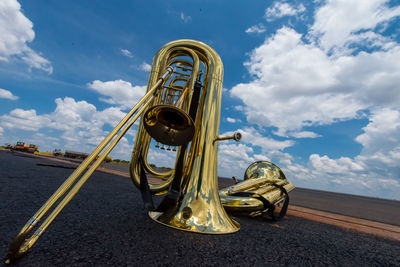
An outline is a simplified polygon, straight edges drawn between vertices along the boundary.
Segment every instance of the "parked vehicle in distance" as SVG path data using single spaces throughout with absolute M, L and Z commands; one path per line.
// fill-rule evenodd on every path
M 87 153 L 78 152 L 66 150 L 64 154 L 64 157 L 71 158 L 81 159 L 85 159 L 88 155 Z
M 30 145 L 25 145 L 25 151 L 30 153 L 34 153 L 34 152 L 38 151 L 38 146 L 33 144 L 28 144 Z
M 5 150 L 6 149 L 13 149 L 13 146 L 11 144 L 7 143 L 4 145 Z
M 38 151 L 38 146 L 33 144 L 26 144 L 23 142 L 20 141 L 16 143 L 12 149 L 15 150 L 24 152 L 33 153 L 37 151 Z
M 14 145 L 13 150 L 24 151 L 25 151 L 25 143 L 23 142 L 18 142 Z
M 61 150 L 62 149 L 54 149 L 53 154 L 55 156 L 62 156 L 63 154 Z

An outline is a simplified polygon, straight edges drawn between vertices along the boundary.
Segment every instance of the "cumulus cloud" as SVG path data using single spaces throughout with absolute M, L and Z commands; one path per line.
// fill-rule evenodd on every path
M 245 32 L 250 34 L 253 33 L 259 34 L 265 32 L 266 30 L 265 26 L 264 25 L 260 23 L 261 24 L 254 25 L 251 27 L 247 29 L 246 30 Z
M 288 140 L 280 141 L 272 138 L 266 137 L 256 130 L 255 128 L 251 127 L 247 127 L 245 128 L 237 130 L 242 134 L 242 142 L 256 146 L 261 147 L 262 151 L 266 153 L 268 153 L 271 151 L 279 150 L 283 150 L 286 148 L 293 146 L 295 142 L 291 140 Z
M 389 7 L 389 0 L 374 0 L 370 1 L 356 0 L 354 1 L 327 1 L 325 5 L 321 6 L 317 11 L 315 15 L 315 21 L 310 30 L 309 38 L 319 45 L 325 51 L 341 54 L 349 54 L 355 49 L 349 47 L 353 44 L 362 42 L 363 45 L 375 46 L 387 48 L 394 44 L 375 31 L 378 28 L 383 26 L 395 17 L 400 15 L 400 6 Z
M 273 6 L 269 8 L 266 9 L 265 14 L 265 18 L 269 21 L 286 16 L 293 16 L 303 12 L 306 10 L 303 4 L 300 4 L 296 7 L 288 3 L 282 2 L 275 2 Z
M 17 100 L 19 97 L 12 94 L 13 93 L 9 91 L 4 89 L 0 88 L 0 98 L 8 99 L 13 100 Z
M 117 105 L 124 109 L 131 108 L 142 98 L 146 90 L 146 86 L 134 86 L 129 82 L 121 80 L 110 81 L 104 82 L 96 80 L 87 84 L 88 87 L 93 90 L 105 97 L 100 98 L 102 101 L 110 104 Z
M 254 157 L 250 155 L 254 153 L 253 148 L 244 144 L 235 144 L 223 142 L 218 143 L 218 162 L 219 176 L 226 177 L 230 177 L 234 175 L 240 178 L 248 166 L 254 161 Z
M 158 148 L 154 149 L 150 147 L 148 154 L 148 160 L 149 164 L 154 164 L 159 167 L 165 167 L 174 168 L 176 159 L 176 152 L 161 150 Z
M 292 156 L 284 157 L 285 153 L 279 152 L 277 159 L 281 168 L 284 170 L 285 174 L 299 186 L 304 186 L 319 189 L 366 195 L 384 198 L 399 199 L 400 181 L 400 168 L 398 164 L 400 160 L 400 117 L 400 111 L 392 108 L 373 109 L 370 116 L 370 122 L 363 129 L 363 133 L 356 137 L 356 141 L 363 145 L 361 153 L 353 158 L 347 157 L 331 158 L 326 155 L 322 155 L 314 154 L 310 155 L 308 165 L 304 166 L 295 163 Z
M 140 69 L 144 71 L 149 72 L 151 69 L 151 65 L 145 62 L 144 62 L 139 66 L 139 70 Z
M 364 170 L 363 165 L 358 164 L 356 163 L 351 159 L 347 157 L 342 157 L 338 159 L 334 160 L 335 159 L 331 159 L 325 155 L 323 156 L 322 157 L 316 154 L 312 154 L 311 156 L 310 154 L 310 163 L 312 168 L 322 171 L 326 173 L 335 174 L 343 174 L 349 172 L 360 171 Z
M 227 117 L 226 120 L 227 122 L 232 123 L 239 123 L 242 121 L 240 119 L 230 118 L 232 117 Z
M 297 160 L 283 150 L 289 145 L 295 145 L 290 139 L 283 147 L 263 147 L 260 154 L 248 152 L 248 157 L 256 159 L 263 158 L 274 160 L 297 185 L 320 189 L 399 199 L 398 192 L 400 188 L 400 169 L 398 165 L 400 157 L 400 108 L 400 46 L 395 40 L 395 36 L 383 36 L 384 29 L 399 15 L 400 6 L 389 7 L 389 1 L 377 1 L 328 1 L 316 9 L 314 24 L 309 26 L 309 32 L 303 35 L 291 28 L 284 26 L 251 52 L 248 60 L 245 64 L 252 78 L 250 82 L 236 85 L 230 91 L 231 96 L 238 97 L 244 103 L 235 109 L 244 112 L 248 123 L 258 125 L 260 129 L 276 129 L 275 134 L 282 137 L 307 138 L 317 138 L 320 134 L 304 129 L 310 126 L 327 125 L 346 120 L 368 117 L 369 123 L 355 140 L 362 145 L 361 153 L 354 157 L 344 157 L 332 158 L 326 155 L 311 154 L 307 163 L 297 164 Z M 271 18 L 286 14 L 291 14 L 285 6 L 276 3 L 267 13 Z M 254 133 L 248 143 L 252 147 L 257 147 L 256 143 L 263 143 Z M 383 191 L 387 192 L 386 196 L 381 195 Z
M 84 101 L 78 101 L 69 97 L 65 97 L 64 99 L 58 98 L 55 100 L 56 106 L 55 110 L 48 114 L 38 115 L 35 110 L 14 109 L 8 114 L 0 116 L 0 122 L 4 129 L 15 129 L 36 132 L 35 135 L 41 134 L 39 130 L 44 129 L 52 131 L 59 131 L 60 133 L 56 139 L 50 142 L 54 144 L 64 144 L 64 147 L 86 152 L 90 151 L 101 142 L 108 132 L 104 130 L 105 126 L 113 127 L 126 115 L 119 108 L 113 107 L 98 111 L 94 105 Z M 43 139 L 38 138 L 38 143 L 42 143 L 45 147 L 49 145 L 46 143 L 47 137 Z
M 319 49 L 311 45 L 305 44 L 301 41 L 301 35 L 291 29 L 284 27 L 277 32 L 274 36 L 266 40 L 263 45 L 253 50 L 249 62 L 245 63 L 254 78 L 252 82 L 245 84 L 239 84 L 232 88 L 231 95 L 240 98 L 245 104 L 244 109 L 248 122 L 268 127 L 273 126 L 278 128 L 277 134 L 284 136 L 287 131 L 299 131 L 302 127 L 314 124 L 324 124 L 331 123 L 336 119 L 344 119 L 354 117 L 359 109 L 364 108 L 357 99 L 352 99 L 348 92 L 334 93 L 334 89 L 339 83 L 335 75 L 338 71 L 338 67 Z M 343 106 L 343 109 L 338 109 L 337 106 Z
M 125 49 L 120 49 L 120 50 L 122 54 L 123 55 L 129 58 L 133 58 L 133 56 L 131 52 L 129 50 Z
M 0 5 L 0 61 L 4 61 L 8 62 L 13 57 L 17 58 L 25 62 L 31 68 L 41 69 L 51 74 L 53 70 L 52 66 L 49 60 L 46 59 L 33 50 L 28 45 L 28 43 L 33 41 L 35 34 L 33 30 L 33 24 L 21 11 L 21 5 L 15 0 L 3 0 Z
M 119 108 L 111 107 L 98 112 L 95 106 L 85 101 L 76 101 L 72 98 L 66 98 L 62 99 L 58 98 L 56 101 L 57 106 L 54 112 L 50 116 L 52 120 L 48 127 L 60 130 L 64 133 L 60 136 L 69 143 L 75 145 L 81 143 L 83 139 L 86 145 L 97 146 L 103 139 L 107 133 L 103 128 L 106 124 L 112 127 L 122 119 L 125 114 Z
M 363 149 L 360 155 L 356 159 L 363 162 L 371 168 L 373 167 L 376 171 L 384 169 L 388 176 L 396 176 L 400 181 L 400 169 L 399 165 L 400 155 L 400 109 L 384 108 L 382 109 L 377 109 L 372 111 L 369 124 L 363 128 L 364 133 L 360 135 L 356 138 L 356 141 L 363 145 Z
M 254 78 L 252 82 L 245 84 L 238 84 L 232 88 L 231 95 L 242 99 L 245 105 L 243 109 L 249 122 L 263 126 L 274 126 L 278 128 L 277 134 L 285 136 L 288 131 L 297 131 L 306 126 L 330 124 L 339 121 L 357 118 L 360 111 L 376 105 L 400 106 L 400 91 L 398 87 L 400 80 L 400 46 L 396 46 L 387 51 L 376 51 L 369 53 L 363 52 L 353 56 L 332 57 L 315 45 L 305 43 L 301 40 L 302 35 L 287 27 L 283 27 L 273 36 L 265 40 L 264 44 L 252 51 L 249 61 L 245 64 Z
M 47 124 L 49 122 L 49 118 L 46 116 L 37 116 L 35 109 L 25 110 L 17 108 L 13 110 L 8 114 L 0 116 L 0 119 L 3 127 L 6 128 L 17 129 L 29 131 L 36 131 Z
M 286 140 L 282 141 L 274 139 L 275 138 L 266 137 L 261 133 L 252 127 L 244 127 L 246 128 L 236 130 L 242 134 L 241 142 L 252 145 L 253 146 L 262 148 L 263 152 L 269 153 L 270 151 L 283 150 L 294 145 L 296 143 L 291 140 Z M 232 131 L 223 133 L 221 136 L 231 136 L 235 132 Z
M 244 127 L 246 128 L 236 130 L 242 134 L 242 138 L 239 144 L 237 144 L 232 141 L 219 143 L 219 170 L 222 176 L 228 177 L 234 175 L 241 175 L 252 162 L 260 160 L 267 160 L 271 161 L 272 159 L 280 161 L 288 157 L 288 154 L 281 152 L 287 148 L 292 146 L 296 143 L 291 140 L 284 140 L 282 141 L 263 136 L 259 131 L 252 127 Z M 235 132 L 226 132 L 220 135 L 223 136 L 230 136 Z M 255 153 L 254 148 L 261 149 L 260 153 Z
M 315 138 L 320 137 L 320 135 L 314 132 L 308 131 L 302 131 L 298 132 L 293 132 L 289 134 L 291 136 L 297 138 Z

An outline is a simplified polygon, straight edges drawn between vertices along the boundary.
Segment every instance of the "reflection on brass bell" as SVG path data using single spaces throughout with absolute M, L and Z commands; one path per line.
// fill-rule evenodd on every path
M 195 129 L 194 123 L 190 116 L 182 110 L 174 106 L 168 105 L 158 105 L 151 108 L 145 113 L 144 118 L 144 126 L 149 135 L 155 139 L 156 141 L 166 145 L 173 146 L 180 146 L 187 143 L 191 141 L 194 135 Z

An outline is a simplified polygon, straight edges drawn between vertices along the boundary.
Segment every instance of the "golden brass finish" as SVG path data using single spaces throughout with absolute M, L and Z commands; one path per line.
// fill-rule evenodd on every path
M 213 142 L 219 141 L 230 140 L 232 139 L 233 140 L 237 142 L 239 142 L 241 140 L 242 136 L 240 132 L 236 132 L 231 136 L 223 137 L 219 137 L 219 135 L 216 139 L 215 138 Z
M 254 194 L 254 196 L 262 196 L 272 204 L 276 205 L 280 202 L 284 200 L 284 196 L 278 188 L 272 185 L 274 183 L 284 187 L 288 193 L 295 188 L 292 183 L 288 182 L 282 170 L 273 163 L 266 161 L 258 161 L 253 163 L 245 170 L 244 181 L 224 189 L 220 190 L 220 194 L 221 202 L 226 210 L 236 212 L 248 213 L 251 215 L 260 215 L 259 211 L 263 211 L 264 207 L 263 203 L 259 200 L 252 197 L 234 196 L 234 193 L 239 192 L 248 192 Z
M 218 192 L 218 176 L 217 171 L 218 141 L 232 139 L 239 141 L 241 137 L 239 132 L 230 137 L 218 137 L 221 105 L 223 70 L 222 61 L 216 52 L 204 43 L 192 40 L 177 40 L 164 45 L 155 55 L 149 77 L 147 91 L 145 95 L 137 104 L 68 178 L 26 224 L 11 243 L 8 251 L 6 264 L 20 257 L 30 249 L 55 218 L 75 195 L 139 117 L 141 117 L 130 162 L 130 175 L 133 182 L 139 189 L 144 176 L 143 171 L 147 174 L 160 179 L 160 183 L 149 183 L 146 187 L 151 194 L 158 195 L 167 193 L 166 197 L 174 197 L 171 203 L 162 208 L 149 212 L 149 216 L 158 223 L 180 230 L 210 234 L 226 234 L 238 231 L 240 226 L 228 216 L 225 210 L 240 210 L 253 214 L 265 209 L 260 201 L 252 197 L 242 197 L 232 196 L 232 192 L 242 191 L 265 196 L 271 203 L 275 204 L 282 200 L 282 194 L 271 187 L 271 182 L 276 182 L 285 187 L 288 192 L 295 187 L 286 181 L 284 174 L 277 166 L 267 162 L 255 162 L 246 170 L 245 181 Z M 159 172 L 150 166 L 147 160 L 151 139 L 155 139 L 157 148 L 175 151 L 177 146 L 175 169 L 165 172 Z M 52 208 L 51 213 L 45 218 L 45 216 Z M 42 225 L 37 224 L 44 218 Z
M 100 165 L 125 134 L 150 104 L 154 94 L 157 94 L 157 90 L 168 77 L 170 77 L 174 70 L 171 68 L 166 68 L 165 72 L 154 82 L 153 86 L 149 89 L 145 95 L 128 113 L 109 134 L 98 146 L 77 168 L 57 190 L 33 216 L 25 225 L 9 246 L 6 262 L 7 264 L 20 257 L 30 249 L 56 217 L 75 195 Z M 37 225 L 52 208 L 54 209 L 30 237 L 29 236 Z M 65 196 L 60 202 L 59 199 L 65 195 Z M 55 207 L 53 206 L 59 201 L 58 205 Z M 100 155 L 103 150 L 104 152 Z
M 144 118 L 144 126 L 149 135 L 153 137 L 156 141 L 164 144 L 170 146 L 180 146 L 187 143 L 192 140 L 195 130 L 194 123 L 188 114 L 184 112 L 180 109 L 173 106 L 167 105 L 158 105 L 151 108 L 145 113 Z
M 238 224 L 232 221 L 226 213 L 219 200 L 217 168 L 217 144 L 211 141 L 217 138 L 219 129 L 222 89 L 223 69 L 222 61 L 213 49 L 201 42 L 190 40 L 178 40 L 170 43 L 161 48 L 154 58 L 149 79 L 149 87 L 156 79 L 158 74 L 164 67 L 167 62 L 180 63 L 185 66 L 193 65 L 188 84 L 181 89 L 185 94 L 185 98 L 179 98 L 182 103 L 178 104 L 182 110 L 187 111 L 189 107 L 183 103 L 189 103 L 194 93 L 194 88 L 200 77 L 202 83 L 198 109 L 194 119 L 195 129 L 193 137 L 187 148 L 181 147 L 177 153 L 177 159 L 182 155 L 184 159 L 181 167 L 177 162 L 174 172 L 166 176 L 167 180 L 164 184 L 149 184 L 150 190 L 155 193 L 168 188 L 177 173 L 181 173 L 181 196 L 175 205 L 163 212 L 157 211 L 150 212 L 150 217 L 156 221 L 170 227 L 182 230 L 201 233 L 218 234 L 232 233 L 239 230 Z M 146 123 L 139 126 L 131 161 L 130 170 L 133 182 L 140 188 L 140 158 L 147 154 L 151 133 L 146 131 Z M 146 171 L 154 175 L 153 171 L 146 166 Z M 179 61 L 184 56 L 184 62 Z M 153 103 L 157 106 L 163 103 Z M 157 141 L 168 143 L 165 141 L 157 140 Z
M 244 180 L 260 178 L 265 178 L 269 179 L 270 182 L 275 182 L 283 180 L 284 182 L 286 178 L 284 174 L 279 167 L 272 163 L 267 161 L 259 161 L 252 163 L 246 170 L 244 176 Z

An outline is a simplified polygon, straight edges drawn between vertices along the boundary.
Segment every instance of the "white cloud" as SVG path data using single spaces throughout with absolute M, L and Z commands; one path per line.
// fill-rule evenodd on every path
M 254 141 L 247 138 L 254 137 L 248 134 L 240 143 L 233 143 L 233 141 L 227 142 L 219 142 L 218 147 L 218 175 L 224 177 L 236 176 L 242 178 L 245 171 L 250 164 L 256 161 L 265 160 L 274 162 L 281 166 L 290 166 L 290 168 L 298 170 L 302 169 L 305 174 L 308 170 L 306 168 L 292 163 L 292 156 L 286 153 L 274 149 L 274 147 L 282 148 L 276 145 L 271 145 L 270 143 L 274 141 L 267 138 L 263 140 L 263 137 L 257 136 Z M 261 147 L 261 154 L 256 154 L 253 147 Z M 230 132 L 222 134 L 223 136 L 232 134 Z M 266 139 L 269 144 L 267 144 L 262 142 Z
M 370 121 L 361 134 L 354 140 L 362 145 L 361 153 L 357 156 L 332 158 L 326 155 L 311 154 L 307 164 L 298 164 L 296 159 L 283 151 L 286 147 L 262 147 L 262 153 L 258 154 L 248 153 L 248 157 L 255 159 L 270 159 L 276 162 L 296 185 L 319 189 L 399 199 L 400 181 L 400 169 L 397 164 L 400 160 L 400 87 L 400 45 L 394 41 L 395 36 L 382 36 L 383 31 L 399 13 L 400 7 L 387 7 L 388 1 L 328 1 L 316 10 L 315 24 L 310 26 L 310 33 L 303 35 L 292 29 L 284 26 L 251 52 L 249 61 L 244 63 L 252 77 L 251 82 L 236 85 L 230 91 L 231 95 L 240 98 L 244 103 L 234 109 L 244 112 L 249 123 L 265 127 L 276 127 L 275 134 L 286 137 L 305 138 L 314 138 L 319 137 L 318 133 L 307 131 L 305 127 L 316 125 L 328 125 L 340 121 L 363 117 L 368 117 Z M 254 148 L 264 143 L 254 133 L 247 144 Z M 277 8 L 274 14 L 271 7 L 269 15 L 290 13 Z
M 266 30 L 265 26 L 263 24 L 259 23 L 260 24 L 254 25 L 251 27 L 247 29 L 246 30 L 245 32 L 250 34 L 251 33 L 255 33 L 257 34 L 265 32 Z
M 113 159 L 119 158 L 118 159 L 130 160 L 131 153 L 133 148 L 132 144 L 127 140 L 129 139 L 125 137 L 127 136 L 124 136 L 110 154 L 110 157 L 111 155 Z
M 343 157 L 336 159 L 332 159 L 327 156 L 321 156 L 314 154 L 310 156 L 310 165 L 307 175 L 303 177 L 305 181 L 313 181 L 307 185 L 317 188 L 324 188 L 325 190 L 338 191 L 346 193 L 353 193 L 383 198 L 395 199 L 399 199 L 400 181 L 398 168 L 396 173 L 391 172 L 384 168 L 377 169 L 377 162 L 370 161 L 366 161 L 363 157 L 359 156 L 353 159 L 347 157 Z M 297 178 L 295 173 L 290 174 Z
M 240 178 L 246 169 L 251 163 L 255 161 L 251 154 L 253 153 L 253 149 L 249 146 L 242 144 L 232 144 L 224 142 L 219 142 L 218 147 L 218 168 L 219 172 L 218 175 L 224 177 L 230 177 L 234 175 Z
M 129 58 L 133 58 L 133 56 L 131 52 L 129 50 L 125 49 L 120 49 L 120 50 L 122 54 L 123 55 Z
M 128 108 L 132 108 L 144 95 L 146 90 L 146 86 L 134 86 L 129 82 L 121 80 L 110 81 L 104 82 L 96 80 L 87 84 L 89 88 L 99 93 L 105 97 L 99 99 L 107 103 L 117 105 L 125 109 Z
M 243 173 L 249 165 L 255 161 L 264 160 L 272 161 L 270 160 L 281 161 L 285 163 L 292 157 L 286 153 L 280 152 L 284 149 L 294 145 L 294 142 L 290 140 L 279 141 L 272 138 L 266 137 L 252 127 L 248 127 L 236 130 L 242 134 L 242 138 L 239 144 L 233 141 L 223 141 L 218 143 L 218 157 L 219 175 L 225 177 L 230 177 L 235 175 L 241 178 Z M 230 136 L 235 132 L 226 132 L 220 135 L 223 136 Z M 261 153 L 257 154 L 254 150 L 256 148 L 261 148 Z
M 24 62 L 28 64 L 30 68 L 34 68 L 41 69 L 49 73 L 50 75 L 53 71 L 53 68 L 51 64 L 48 60 L 44 58 L 28 47 L 27 47 L 24 52 L 20 54 L 20 56 Z
M 19 97 L 12 94 L 13 93 L 9 91 L 4 89 L 0 88 L 0 98 L 3 98 L 13 100 L 17 100 Z
M 257 147 L 261 147 L 262 151 L 266 153 L 270 153 L 272 151 L 280 150 L 284 150 L 284 149 L 292 146 L 296 143 L 295 142 L 291 140 L 287 140 L 281 141 L 271 138 L 263 136 L 263 135 L 254 128 L 252 127 L 244 127 L 246 128 L 236 130 L 242 134 L 242 137 L 241 142 Z M 221 135 L 222 136 L 229 136 L 233 134 L 235 132 L 227 132 Z
M 277 134 L 285 136 L 287 131 L 299 131 L 302 127 L 314 124 L 327 124 L 339 119 L 345 119 L 355 117 L 358 110 L 364 107 L 357 99 L 353 99 L 348 92 L 341 92 L 335 93 L 335 89 L 339 84 L 337 77 L 338 67 L 319 49 L 311 45 L 305 44 L 301 41 L 301 35 L 291 29 L 283 27 L 274 36 L 266 40 L 264 44 L 252 51 L 250 61 L 246 63 L 250 73 L 254 76 L 254 80 L 246 84 L 239 84 L 232 88 L 231 95 L 242 99 L 245 105 L 244 110 L 249 123 L 258 124 L 262 126 L 274 126 L 278 128 Z M 339 110 L 337 106 L 344 106 Z
M 0 128 L 0 136 L 2 136 L 4 132 L 4 130 L 1 126 Z
M 400 157 L 400 111 L 397 109 L 384 108 L 372 111 L 369 124 L 363 128 L 364 132 L 356 138 L 356 141 L 363 145 L 363 149 L 360 155 L 355 159 L 364 162 L 372 169 L 390 177 L 397 177 L 400 181 L 400 171 L 399 167 Z
M 104 128 L 107 124 L 113 128 L 125 115 L 119 108 L 113 107 L 98 111 L 94 105 L 84 101 L 76 101 L 72 98 L 67 97 L 63 99 L 58 98 L 56 101 L 57 106 L 55 110 L 47 116 L 52 120 L 47 125 L 48 128 L 59 130 L 61 131 L 60 137 L 66 148 L 89 153 L 103 140 L 108 133 Z M 125 150 L 128 145 L 128 140 L 124 137 L 113 152 L 112 155 L 121 158 L 125 158 L 129 157 L 130 150 Z
M 343 174 L 349 172 L 359 171 L 363 171 L 365 169 L 363 165 L 355 163 L 353 160 L 347 157 L 342 157 L 338 159 L 335 160 L 328 157 L 326 155 L 322 157 L 316 154 L 311 154 L 309 160 L 310 158 L 310 163 L 312 168 L 316 169 L 325 173 L 336 174 Z
M 77 128 L 88 128 L 91 120 L 95 126 L 98 122 L 92 120 L 93 116 L 97 111 L 95 106 L 85 101 L 75 101 L 73 98 L 67 97 L 63 99 L 57 98 L 55 102 L 57 106 L 52 115 L 53 119 L 48 126 L 52 128 L 67 131 L 73 131 Z M 71 138 L 75 138 L 72 134 Z M 75 137 L 78 138 L 78 136 Z
M 140 69 L 144 71 L 149 72 L 151 69 L 151 65 L 145 62 L 144 62 L 139 66 L 139 70 Z
M 159 167 L 165 167 L 174 168 L 176 159 L 176 152 L 162 150 L 158 148 L 150 148 L 148 154 L 148 160 L 149 164 L 154 164 Z
M 312 44 L 306 44 L 301 39 L 301 35 L 291 29 L 283 27 L 274 36 L 265 40 L 264 44 L 252 51 L 249 61 L 245 64 L 254 78 L 252 82 L 245 84 L 238 84 L 231 89 L 231 95 L 242 99 L 245 105 L 243 109 L 247 117 L 248 122 L 264 126 L 274 126 L 278 128 L 277 134 L 285 136 L 288 131 L 300 131 L 304 126 L 329 124 L 338 121 L 357 118 L 359 111 L 377 105 L 400 106 L 400 91 L 398 87 L 400 83 L 400 46 L 395 46 L 386 51 L 377 51 L 369 53 L 363 52 L 353 56 L 330 57 L 324 51 Z
M 269 21 L 286 16 L 293 16 L 303 12 L 306 10 L 303 4 L 300 4 L 296 7 L 287 3 L 283 2 L 275 2 L 273 6 L 271 8 L 267 8 L 265 12 L 265 18 Z
M 108 133 L 104 128 L 107 124 L 112 129 L 126 114 L 116 107 L 110 107 L 99 112 L 94 105 L 84 101 L 78 101 L 68 96 L 63 99 L 59 98 L 55 100 L 57 106 L 55 110 L 48 114 L 38 115 L 35 110 L 29 110 L 15 109 L 6 115 L 0 116 L 0 122 L 4 129 L 15 129 L 34 132 L 31 136 L 30 142 L 37 144 L 43 149 L 51 151 L 55 148 L 63 147 L 65 149 L 80 151 L 89 153 L 101 142 Z M 112 155 L 125 159 L 129 158 L 132 147 L 129 143 L 127 138 L 123 137 L 117 147 L 113 150 Z M 52 132 L 57 131 L 56 137 L 52 137 L 47 134 L 40 133 L 40 129 Z M 136 133 L 133 129 L 129 134 Z
M 28 131 L 36 131 L 47 124 L 49 120 L 47 116 L 38 116 L 34 109 L 29 110 L 25 110 L 17 108 L 11 111 L 9 115 L 4 115 L 0 116 L 0 120 L 3 127 L 5 128 L 18 129 Z
M 21 5 L 15 0 L 2 0 L 0 7 L 0 61 L 8 61 L 13 57 L 19 58 L 29 65 L 32 68 L 42 69 L 50 74 L 52 73 L 53 69 L 49 61 L 28 47 L 28 43 L 33 41 L 35 34 L 33 30 L 33 23 L 27 18 L 24 15 L 21 11 Z
M 289 133 L 289 135 L 294 137 L 297 138 L 315 138 L 320 137 L 320 135 L 314 132 L 308 131 L 301 131 L 299 132 L 295 132 Z
M 334 159 L 324 155 L 312 154 L 309 158 L 309 162 L 308 166 L 302 166 L 293 162 L 293 158 L 288 158 L 279 162 L 288 178 L 293 180 L 299 186 L 305 186 L 320 189 L 350 193 L 354 193 L 385 198 L 399 199 L 400 181 L 400 169 L 398 163 L 400 160 L 400 121 L 400 111 L 392 109 L 385 108 L 374 110 L 371 115 L 369 124 L 363 128 L 363 133 L 356 138 L 356 141 L 363 145 L 361 153 L 353 158 L 345 157 L 341 157 Z
M 185 22 L 183 23 L 188 23 L 192 21 L 192 20 L 191 16 L 186 15 L 182 12 L 181 11 L 180 16 L 181 21 Z
M 359 0 L 349 1 L 341 0 L 339 1 L 327 1 L 325 5 L 318 9 L 315 15 L 315 21 L 310 30 L 309 38 L 317 43 L 325 51 L 329 51 L 340 54 L 349 54 L 353 49 L 349 48 L 350 45 L 363 40 L 372 40 L 373 46 L 378 45 L 382 40 L 382 36 L 371 31 L 381 27 L 395 17 L 400 15 L 400 6 L 388 7 L 388 0 L 373 0 L 367 1 Z
M 102 130 L 105 125 L 109 125 L 113 127 L 116 123 L 120 121 L 125 114 L 120 109 L 113 107 L 108 108 L 102 111 L 98 111 L 94 105 L 84 101 L 76 101 L 72 98 L 67 97 L 63 99 L 58 98 L 56 101 L 57 106 L 54 112 L 49 115 L 51 121 L 47 126 L 47 127 L 60 130 L 62 131 L 61 138 L 65 140 L 69 146 L 79 147 L 82 142 L 88 147 L 98 145 L 106 135 L 106 131 Z
M 239 123 L 242 121 L 240 119 L 230 118 L 232 117 L 227 117 L 226 120 L 227 122 L 232 123 Z

